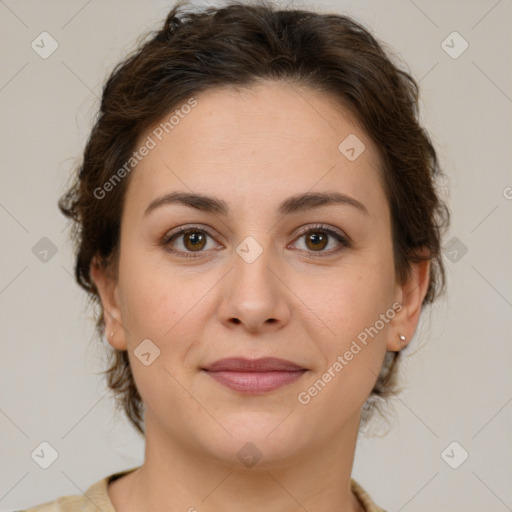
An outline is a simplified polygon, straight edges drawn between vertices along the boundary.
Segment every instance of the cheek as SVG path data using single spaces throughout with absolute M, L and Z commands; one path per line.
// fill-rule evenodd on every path
M 311 416 L 320 417 L 331 417 L 336 425 L 344 421 L 347 415 L 361 407 L 371 392 L 381 368 L 386 351 L 386 343 L 390 320 L 395 316 L 388 290 L 391 283 L 386 274 L 375 271 L 370 279 L 365 273 L 354 273 L 349 279 L 346 274 L 342 282 L 331 281 L 331 292 L 317 301 L 318 315 L 330 328 L 328 336 L 320 336 L 318 331 L 315 337 L 322 362 L 301 389 L 302 394 L 296 398 L 310 412 L 317 411 Z
M 130 269 L 126 265 L 124 273 L 120 272 L 120 288 L 122 299 L 122 316 L 127 332 L 127 342 L 132 372 L 139 392 L 146 407 L 153 411 L 168 407 L 176 398 L 182 396 L 183 391 L 177 382 L 182 382 L 182 364 L 197 335 L 191 329 L 202 322 L 191 322 L 195 313 L 193 305 L 198 303 L 199 297 L 187 288 L 186 280 L 163 274 L 161 270 L 153 268 L 144 263 Z M 147 339 L 151 340 L 145 351 L 150 353 L 150 364 L 145 364 L 142 358 L 141 342 Z M 167 390 L 158 393 L 154 390 Z
M 379 319 L 379 315 L 391 307 L 394 289 L 393 274 L 393 269 L 390 262 L 373 261 L 369 258 L 360 258 L 356 265 L 339 269 L 337 273 L 325 277 L 322 288 L 319 283 L 311 283 L 302 291 L 306 296 L 314 299 L 318 309 L 329 322 L 336 334 L 344 337 L 357 334 L 357 330 L 364 329 Z
M 122 315 L 128 330 L 138 337 L 143 336 L 160 340 L 173 328 L 199 298 L 195 288 L 191 286 L 185 276 L 168 264 L 157 250 L 145 250 L 139 245 L 127 242 L 121 251 L 122 256 L 119 271 L 119 280 L 122 299 Z
M 212 273 L 194 277 L 165 263 L 154 264 L 151 260 L 151 255 L 141 255 L 138 262 L 132 257 L 130 268 L 126 263 L 124 268 L 120 267 L 120 288 L 122 299 L 122 318 L 128 332 L 127 343 L 133 362 L 132 366 L 135 379 L 142 395 L 147 390 L 163 387 L 173 387 L 175 382 L 166 370 L 180 380 L 183 373 L 190 371 L 185 363 L 190 352 L 202 337 L 202 332 L 207 321 L 212 315 L 213 304 L 208 297 L 208 292 L 220 277 Z M 137 349 L 144 339 L 150 339 L 157 347 L 158 358 L 148 367 L 143 366 L 136 358 Z
M 384 252 L 379 254 L 369 254 L 365 257 L 359 257 L 353 265 L 338 269 L 336 273 L 325 278 L 322 288 L 319 283 L 311 283 L 301 292 L 308 296 L 308 302 L 328 328 L 326 336 L 316 336 L 321 351 L 324 355 L 324 363 L 328 369 L 338 358 L 346 353 L 348 362 L 347 369 L 344 374 L 363 383 L 368 380 L 368 370 L 361 373 L 362 367 L 378 373 L 386 348 L 389 325 L 395 313 L 393 309 L 394 275 L 392 258 Z
M 123 305 L 123 316 L 126 320 L 128 329 L 134 337 L 145 337 L 154 339 L 156 343 L 164 345 L 182 330 L 189 319 L 194 317 L 194 306 L 197 306 L 202 295 L 186 288 L 187 284 L 180 279 L 169 279 L 164 277 L 156 278 L 151 274 L 146 277 L 143 272 L 139 272 L 127 280 L 123 291 L 125 298 Z

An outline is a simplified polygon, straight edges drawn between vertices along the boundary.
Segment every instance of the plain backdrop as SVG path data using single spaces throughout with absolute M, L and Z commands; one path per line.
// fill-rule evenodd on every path
M 390 425 L 370 424 L 377 436 L 359 436 L 353 474 L 378 504 L 392 511 L 512 511 L 512 371 L 511 315 L 512 309 L 511 232 L 512 195 L 511 152 L 512 131 L 511 0 L 310 1 L 296 5 L 351 15 L 366 26 L 406 63 L 421 87 L 422 118 L 433 139 L 448 180 L 442 184 L 452 212 L 452 224 L 444 243 L 449 287 L 446 297 L 424 314 L 404 366 L 405 391 L 391 403 Z M 115 415 L 114 403 L 99 373 L 104 367 L 102 342 L 95 339 L 92 314 L 72 276 L 74 261 L 64 219 L 55 205 L 83 148 L 98 107 L 102 84 L 115 64 L 133 49 L 139 36 L 160 26 L 173 3 L 166 1 L 131 0 L 15 1 L 0 1 L 1 187 L 0 191 L 1 253 L 0 297 L 1 317 L 1 390 L 0 403 L 1 451 L 0 510 L 7 511 L 81 492 L 104 476 L 142 463 L 143 443 L 121 414 Z M 58 452 L 58 459 L 47 469 L 42 469 L 31 456 L 46 441 Z M 32 46 L 45 31 L 59 44 L 56 50 L 45 59 Z

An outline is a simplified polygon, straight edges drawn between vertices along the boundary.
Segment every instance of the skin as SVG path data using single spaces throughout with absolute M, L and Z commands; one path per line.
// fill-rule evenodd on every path
M 414 264 L 408 282 L 396 283 L 393 262 L 390 212 L 380 177 L 378 149 L 348 112 L 331 98 L 310 89 L 282 83 L 264 82 L 245 90 L 224 88 L 197 95 L 198 104 L 132 171 L 122 214 L 119 264 L 115 270 L 93 264 L 90 271 L 100 293 L 110 344 L 120 350 L 128 350 L 134 377 L 146 409 L 146 450 L 144 466 L 110 484 L 108 492 L 117 511 L 181 510 L 216 511 L 227 510 L 266 511 L 270 502 L 275 511 L 357 511 L 364 510 L 349 488 L 361 409 L 375 382 L 387 350 L 402 350 L 398 335 L 413 338 L 429 279 L 429 262 Z M 219 384 L 200 369 L 218 359 L 236 356 L 251 358 L 270 356 L 291 360 L 309 370 L 298 380 L 272 392 L 254 396 L 238 393 Z M 397 301 L 403 309 L 305 406 L 296 397 L 318 380 L 365 328 L 373 325 Z M 282 216 L 276 211 L 280 202 L 300 192 L 341 192 L 363 203 L 367 214 L 348 204 L 332 204 Z M 172 191 L 195 192 L 222 199 L 230 208 L 227 217 L 177 204 L 161 206 L 144 216 L 149 203 Z M 193 259 L 171 253 L 161 240 L 175 228 L 192 224 L 211 232 Z M 351 238 L 351 247 L 345 248 L 330 234 L 326 243 L 315 245 L 298 229 L 321 222 Z M 355 134 L 367 147 L 355 161 L 349 161 L 337 147 L 350 134 Z M 150 339 L 160 350 L 160 356 L 146 367 L 133 354 L 143 339 Z M 263 251 L 253 263 L 248 263 L 235 251 L 248 235 L 255 239 Z M 242 465 L 236 454 L 247 442 L 252 442 L 263 456 L 253 468 Z M 169 244 L 177 251 L 194 252 L 195 244 L 182 235 Z M 141 135 L 141 143 L 152 129 Z

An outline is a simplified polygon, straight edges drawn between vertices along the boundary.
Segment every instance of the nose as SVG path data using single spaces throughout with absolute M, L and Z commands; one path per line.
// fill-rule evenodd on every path
M 242 243 L 233 254 L 232 262 L 233 266 L 229 276 L 223 283 L 222 294 L 222 299 L 219 309 L 219 315 L 222 322 L 228 327 L 232 328 L 237 325 L 252 333 L 262 332 L 279 329 L 288 323 L 291 316 L 287 290 L 283 280 L 282 271 L 271 250 L 256 246 L 254 241 L 249 240 Z

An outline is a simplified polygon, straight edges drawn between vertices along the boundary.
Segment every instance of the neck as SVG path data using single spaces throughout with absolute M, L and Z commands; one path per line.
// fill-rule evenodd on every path
M 243 467 L 237 459 L 223 461 L 187 446 L 178 439 L 170 438 L 146 412 L 146 440 L 144 465 L 129 475 L 124 487 L 117 485 L 117 491 L 112 493 L 115 481 L 109 490 L 115 508 L 121 512 L 157 510 L 199 512 L 215 512 L 238 509 L 250 512 L 266 512 L 270 502 L 273 510 L 281 512 L 296 512 L 300 510 L 334 512 L 359 512 L 364 510 L 350 489 L 350 481 L 360 416 L 352 418 L 342 430 L 327 443 L 323 439 L 303 453 L 297 454 L 288 460 L 260 462 L 249 468 Z

